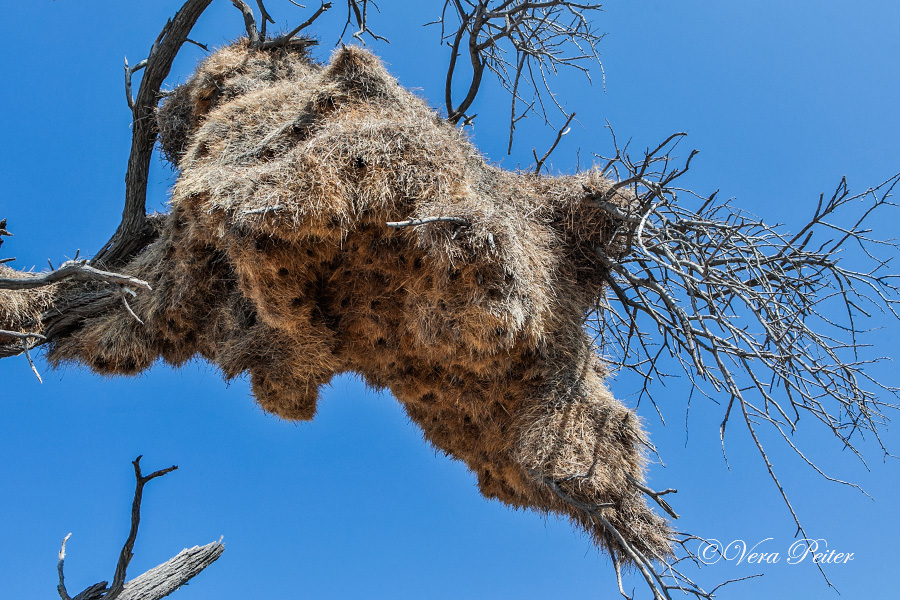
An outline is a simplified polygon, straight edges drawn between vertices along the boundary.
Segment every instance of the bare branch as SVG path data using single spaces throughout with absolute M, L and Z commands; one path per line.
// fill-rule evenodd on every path
M 241 11 L 244 19 L 245 28 L 247 32 L 249 43 L 251 48 L 258 48 L 261 40 L 260 32 L 257 27 L 254 13 L 248 4 L 242 0 L 231 0 L 233 5 Z
M 64 578 L 64 572 L 65 550 L 66 544 L 73 533 L 68 533 L 62 541 L 61 547 L 59 552 L 57 569 L 58 573 L 58 585 L 57 589 L 61 600 L 71 600 L 66 589 Z
M 45 341 L 46 337 L 40 334 L 31 332 L 18 332 L 14 331 L 0 330 L 0 337 L 5 336 L 16 338 L 22 340 L 34 339 L 41 341 Z
M 673 559 L 656 556 L 648 556 L 627 538 L 604 514 L 604 510 L 612 507 L 608 505 L 588 505 L 567 493 L 560 484 L 561 482 L 532 473 L 535 478 L 542 483 L 559 499 L 586 516 L 593 522 L 600 525 L 610 539 L 607 543 L 610 548 L 621 548 L 612 552 L 614 566 L 620 593 L 624 598 L 631 598 L 622 588 L 621 569 L 623 562 L 620 552 L 637 569 L 652 592 L 655 600 L 672 600 L 671 591 L 678 590 L 683 594 L 706 600 L 711 600 L 713 596 L 712 592 L 707 592 L 676 567 L 679 562 L 686 559 L 692 560 L 696 558 L 680 540 L 676 540 L 685 552 L 685 556 Z M 634 536 L 636 532 L 630 531 L 629 535 Z M 696 539 L 693 535 L 689 538 Z
M 156 600 L 167 596 L 187 583 L 194 577 L 218 559 L 224 551 L 224 546 L 220 540 L 203 546 L 186 549 L 168 561 L 147 571 L 125 584 L 117 600 Z
M 257 0 L 257 4 L 261 14 L 262 18 L 262 22 L 259 33 L 261 39 L 265 41 L 266 35 L 267 22 L 268 23 L 276 24 L 274 20 L 267 11 L 265 6 L 263 0 Z
M 67 534 L 62 543 L 57 564 L 58 582 L 57 589 L 61 600 L 161 600 L 185 584 L 220 557 L 225 550 L 221 539 L 201 547 L 187 548 L 168 561 L 142 574 L 129 582 L 125 582 L 127 568 L 133 556 L 132 552 L 139 525 L 143 488 L 146 483 L 173 471 L 178 467 L 174 466 L 143 476 L 140 466 L 141 455 L 133 463 L 136 481 L 136 487 L 132 506 L 130 531 L 119 558 L 112 585 L 107 588 L 107 582 L 103 581 L 89 586 L 71 599 L 65 587 L 64 565 L 66 544 L 72 534 Z
M 17 278 L 0 278 L 0 289 L 17 290 L 32 289 L 50 285 L 65 280 L 98 281 L 123 285 L 130 285 L 144 288 L 150 290 L 151 286 L 147 282 L 131 276 L 100 270 L 89 265 L 85 259 L 66 261 L 56 269 L 41 275 Z
M 265 41 L 261 43 L 260 47 L 264 49 L 275 47 L 289 43 L 298 33 L 313 24 L 321 15 L 332 7 L 332 2 L 323 2 L 319 9 L 308 19 L 288 33 L 275 39 Z
M 126 56 L 124 60 L 125 80 L 125 90 L 127 105 L 133 113 L 135 109 L 135 103 L 132 94 L 132 78 L 134 73 L 146 67 L 148 63 L 147 58 L 130 67 Z
M 672 151 L 684 134 L 676 134 L 634 161 L 625 146 L 607 161 L 604 171 L 620 180 L 604 191 L 586 190 L 586 203 L 608 214 L 618 228 L 609 246 L 593 248 L 598 260 L 608 271 L 609 297 L 598 306 L 595 325 L 602 351 L 613 353 L 613 361 L 640 374 L 647 381 L 663 377 L 659 361 L 664 355 L 675 360 L 695 387 L 704 383 L 727 396 L 720 433 L 723 445 L 726 425 L 736 405 L 799 530 L 803 528 L 755 433 L 760 422 L 775 427 L 795 453 L 821 475 L 826 476 L 789 438 L 802 414 L 809 414 L 826 426 L 843 446 L 860 456 L 852 436 L 871 431 L 879 442 L 878 429 L 886 419 L 883 410 L 897 407 L 880 400 L 867 384 L 897 397 L 898 389 L 877 383 L 862 371 L 872 361 L 861 359 L 860 320 L 876 310 L 899 319 L 900 277 L 887 270 L 891 258 L 876 258 L 873 246 L 898 252 L 898 243 L 872 238 L 867 222 L 895 205 L 890 196 L 900 181 L 900 173 L 860 194 L 851 194 L 843 180 L 829 199 L 822 197 L 810 221 L 794 236 L 712 196 L 702 198 L 673 184 L 687 171 L 696 151 L 690 153 L 682 166 L 676 166 Z M 859 260 L 870 264 L 860 269 L 851 268 L 842 251 L 852 244 Z M 679 203 L 679 194 L 700 198 L 700 208 L 692 211 Z M 835 308 L 842 308 L 846 316 L 843 322 L 832 317 Z M 849 219 L 851 226 L 837 225 L 835 218 Z M 824 242 L 814 243 L 818 236 L 827 236 Z
M 510 136 L 512 140 L 517 118 L 517 104 L 521 101 L 529 107 L 521 114 L 525 115 L 536 106 L 540 107 L 543 118 L 548 120 L 545 99 L 568 117 L 550 88 L 548 76 L 555 75 L 560 67 L 572 67 L 584 73 L 590 81 L 587 65 L 591 63 L 601 64 L 595 47 L 604 36 L 593 31 L 590 16 L 601 9 L 600 4 L 584 4 L 563 0 L 532 2 L 525 0 L 487 0 L 468 2 L 446 0 L 441 20 L 442 38 L 451 47 L 445 87 L 445 102 L 448 120 L 453 123 L 467 122 L 466 114 L 477 96 L 486 70 L 494 74 L 499 82 L 512 95 L 512 109 L 510 115 Z M 457 60 L 465 47 L 471 68 L 471 78 L 464 98 L 457 104 L 453 98 L 458 69 Z M 530 83 L 534 97 L 530 102 L 521 96 L 522 81 Z
M 189 38 L 186 38 L 185 42 L 196 46 L 209 53 L 209 49 L 208 45 L 201 43 Z
M 631 474 L 626 472 L 625 475 L 629 482 L 652 499 L 668 514 L 674 519 L 681 518 L 674 510 L 669 503 L 664 500 L 661 496 L 671 493 L 677 493 L 677 490 L 670 488 L 657 492 L 645 486 L 635 479 Z
M 135 292 L 123 285 L 119 286 L 119 293 L 123 303 L 127 311 L 136 321 L 142 325 L 144 325 L 144 323 L 136 314 L 132 309 L 127 300 L 126 294 L 129 294 L 133 296 L 137 296 Z
M 121 222 L 114 235 L 95 256 L 92 262 L 112 267 L 118 267 L 153 239 L 155 233 L 146 216 L 146 202 L 147 182 L 151 159 L 157 135 L 155 113 L 162 83 L 168 75 L 174 59 L 197 20 L 213 0 L 187 0 L 175 16 L 165 25 L 151 49 L 133 108 L 132 142 L 126 175 L 125 203 Z
M 570 132 L 569 125 L 577 113 L 572 112 L 568 117 L 565 123 L 558 131 L 554 142 L 544 155 L 539 159 L 537 159 L 536 151 L 532 150 L 536 160 L 536 166 L 534 172 L 535 176 L 540 175 L 542 169 L 545 162 L 556 148 L 563 136 Z M 509 138 L 512 139 L 512 134 Z
M 142 456 L 138 456 L 133 462 L 136 484 L 131 513 L 131 528 L 127 539 L 120 554 L 113 581 L 105 600 L 115 600 L 121 592 L 124 586 L 127 568 L 133 556 L 133 548 L 140 522 L 140 513 L 143 489 L 147 482 L 155 478 L 163 476 L 177 469 L 174 465 L 165 469 L 159 470 L 145 476 L 141 473 L 140 462 Z
M 432 217 L 426 217 L 419 219 L 409 219 L 405 221 L 391 222 L 386 223 L 387 226 L 393 228 L 400 228 L 412 226 L 416 226 L 438 222 L 448 222 L 460 226 L 469 226 L 470 222 L 462 218 L 449 216 L 434 216 Z
M 368 22 L 368 9 L 370 4 L 377 10 L 379 10 L 376 4 L 373 0 L 347 0 L 347 8 L 348 6 L 347 18 L 342 32 L 339 39 L 343 38 L 351 24 L 355 21 L 358 30 L 351 35 L 363 45 L 365 42 L 363 35 L 367 34 L 377 41 L 382 41 L 390 43 L 387 38 L 377 35 L 369 29 Z

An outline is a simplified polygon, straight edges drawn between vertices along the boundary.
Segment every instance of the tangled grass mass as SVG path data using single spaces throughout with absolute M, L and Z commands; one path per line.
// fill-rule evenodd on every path
M 465 136 L 420 99 L 400 86 L 370 52 L 350 47 L 337 50 L 327 66 L 312 62 L 302 39 L 283 47 L 259 51 L 240 41 L 213 54 L 163 102 L 158 112 L 161 149 L 180 172 L 168 214 L 154 218 L 159 237 L 120 271 L 151 284 L 128 303 L 112 302 L 102 314 L 83 319 L 72 334 L 50 340 L 49 361 L 83 363 L 98 373 L 132 375 L 150 367 L 159 357 L 176 367 L 198 355 L 219 366 L 227 379 L 249 372 L 254 394 L 262 408 L 290 420 L 312 420 L 320 387 L 342 372 L 358 373 L 372 387 L 389 389 L 436 448 L 462 461 L 476 474 L 482 494 L 513 506 L 566 515 L 592 535 L 597 544 L 629 561 L 628 546 L 646 556 L 664 558 L 671 554 L 669 525 L 648 507 L 642 492 L 645 438 L 638 417 L 612 396 L 604 382 L 607 372 L 583 326 L 586 315 L 600 302 L 608 273 L 596 253 L 615 258 L 624 250 L 624 232 L 593 200 L 599 193 L 626 209 L 629 197 L 596 172 L 554 178 L 504 171 L 487 164 Z M 4 304 L 32 297 L 31 312 L 49 306 L 45 291 L 6 292 Z M 0 330 L 17 325 L 6 317 Z

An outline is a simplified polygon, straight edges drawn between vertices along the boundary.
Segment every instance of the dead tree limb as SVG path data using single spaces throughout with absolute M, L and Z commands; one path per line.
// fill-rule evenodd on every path
M 470 225 L 469 221 L 460 217 L 446 216 L 433 216 L 416 219 L 412 218 L 404 221 L 388 222 L 385 224 L 389 227 L 394 228 L 400 228 L 412 226 L 417 226 L 431 223 L 442 222 L 447 222 L 459 226 L 466 226 Z
M 140 287 L 149 290 L 150 286 L 146 281 L 126 275 L 100 270 L 89 265 L 87 260 L 68 260 L 57 268 L 44 274 L 18 278 L 0 278 L 0 289 L 15 290 L 32 289 L 50 285 L 64 280 L 95 281 Z
M 259 45 L 263 49 L 270 48 L 285 44 L 292 40 L 303 30 L 310 26 L 324 13 L 333 7 L 331 2 L 323 2 L 319 8 L 312 16 L 302 23 L 286 34 L 270 40 L 265 40 Z
M 388 39 L 382 36 L 376 34 L 369 28 L 368 21 L 368 9 L 370 5 L 380 12 L 376 4 L 373 0 L 347 0 L 347 18 L 342 32 L 340 38 L 343 39 L 351 25 L 355 22 L 357 29 L 351 36 L 361 43 L 365 43 L 364 35 L 367 34 L 374 40 L 389 43 Z
M 142 474 L 140 466 L 141 455 L 133 462 L 136 484 L 131 513 L 131 526 L 129 535 L 121 551 L 112 584 L 107 588 L 107 582 L 103 581 L 89 586 L 73 598 L 69 596 L 65 583 L 64 568 L 67 543 L 72 534 L 65 536 L 60 549 L 57 567 L 58 577 L 57 589 L 61 600 L 158 600 L 167 596 L 186 583 L 219 558 L 224 551 L 224 546 L 220 540 L 203 546 L 183 550 L 173 558 L 127 582 L 125 581 L 127 569 L 133 555 L 133 548 L 139 527 L 143 488 L 149 481 L 175 470 L 177 465 L 146 475 Z
M 187 39 L 193 26 L 213 0 L 188 0 L 173 18 L 166 23 L 152 47 L 146 61 L 140 86 L 133 104 L 132 143 L 126 174 L 125 204 L 120 225 L 110 240 L 104 246 L 90 262 L 112 268 L 120 266 L 153 239 L 155 233 L 146 216 L 146 191 L 151 159 L 157 136 L 155 113 L 160 95 L 160 89 L 170 70 L 175 57 Z
M 828 476 L 797 447 L 791 438 L 802 415 L 809 415 L 826 426 L 839 442 L 862 460 L 855 438 L 869 432 L 887 453 L 879 433 L 893 404 L 879 398 L 878 392 L 899 397 L 900 389 L 879 383 L 864 372 L 864 367 L 879 358 L 865 358 L 862 320 L 876 310 L 900 320 L 900 277 L 888 268 L 900 249 L 897 240 L 880 240 L 872 234 L 874 216 L 897 206 L 890 198 L 900 182 L 900 172 L 879 185 L 854 194 L 843 179 L 829 198 L 822 194 L 810 220 L 794 234 L 716 199 L 716 194 L 701 198 L 674 183 L 688 170 L 695 151 L 678 167 L 673 151 L 685 134 L 675 134 L 636 160 L 618 145 L 603 172 L 618 182 L 604 192 L 587 189 L 585 202 L 607 213 L 619 227 L 612 247 L 592 249 L 608 273 L 609 297 L 597 308 L 595 325 L 601 349 L 622 367 L 635 371 L 647 382 L 664 377 L 662 357 L 671 357 L 698 390 L 707 385 L 727 398 L 720 430 L 723 453 L 726 427 L 736 407 L 800 531 L 804 530 L 755 431 L 760 423 L 774 427 L 794 452 L 817 472 L 832 481 L 858 487 Z M 679 196 L 699 198 L 699 209 L 687 208 Z M 614 195 L 625 193 L 631 204 L 609 202 Z M 836 308 L 844 312 L 843 321 L 832 316 Z M 863 264 L 862 268 L 851 267 L 851 260 Z M 855 257 L 846 256 L 852 246 Z
M 76 252 L 76 259 L 64 262 L 57 268 L 42 274 L 24 273 L 9 271 L 17 275 L 13 277 L 0 277 L 0 291 L 5 290 L 26 294 L 20 301 L 25 304 L 31 302 L 42 304 L 40 297 L 27 298 L 28 291 L 43 288 L 53 289 L 60 284 L 74 281 L 112 284 L 113 289 L 128 311 L 139 322 L 143 322 L 133 311 L 127 301 L 126 294 L 137 295 L 129 286 L 149 290 L 150 286 L 146 281 L 127 275 L 101 270 L 91 266 L 86 260 L 77 258 Z M 0 358 L 24 353 L 31 369 L 39 381 L 43 381 L 31 356 L 30 350 L 49 341 L 53 334 L 49 330 L 45 330 L 45 323 L 37 319 L 28 319 L 5 324 L 9 327 L 18 327 L 19 331 L 0 329 Z M 73 314 L 67 311 L 53 310 L 54 316 L 64 321 L 87 316 L 76 310 Z M 6 218 L 0 221 L 0 235 L 13 235 L 6 230 Z M 109 289 L 92 291 L 88 296 L 94 296 L 112 293 Z M 19 343 L 9 343 L 5 338 L 14 338 Z M 26 315 L 33 310 L 23 310 Z M 0 263 L 9 262 L 3 259 Z M 39 306 L 33 309 L 41 310 Z
M 480 90 L 485 72 L 492 73 L 513 98 L 510 119 L 510 140 L 518 119 L 537 107 L 546 121 L 550 105 L 569 117 L 551 90 L 549 79 L 561 67 L 575 68 L 590 78 L 586 64 L 601 64 L 595 47 L 604 36 L 594 31 L 591 17 L 602 9 L 599 4 L 556 0 L 537 2 L 526 0 L 445 0 L 441 18 L 435 22 L 441 24 L 441 39 L 451 47 L 445 86 L 445 105 L 448 120 L 453 123 L 466 122 L 472 119 L 466 115 Z M 465 54 L 471 71 L 467 92 L 457 103 L 454 89 L 460 76 L 458 58 Z M 530 102 L 521 95 L 522 83 L 532 88 L 533 97 Z M 523 115 L 517 116 L 519 101 L 527 105 Z
M 568 117 L 564 124 L 558 131 L 555 139 L 553 143 L 543 156 L 538 159 L 536 151 L 534 148 L 532 152 L 536 162 L 534 171 L 534 175 L 540 175 L 541 172 L 546 161 L 554 151 L 563 137 L 568 134 L 570 130 L 569 125 L 576 115 L 573 111 Z

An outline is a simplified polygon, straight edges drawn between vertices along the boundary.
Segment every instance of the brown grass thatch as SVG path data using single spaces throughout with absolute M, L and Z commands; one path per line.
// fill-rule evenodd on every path
M 0 289 L 0 330 L 12 331 L 24 333 L 40 327 L 42 312 L 48 309 L 52 304 L 56 286 L 47 286 L 28 290 L 6 290 Z M 0 263 L 0 279 L 20 279 L 30 277 L 29 273 L 15 270 Z M 0 339 L 0 345 L 8 340 Z
M 176 366 L 198 355 L 218 365 L 229 379 L 248 372 L 260 406 L 287 419 L 313 419 L 319 387 L 340 372 L 360 373 L 372 386 L 390 389 L 432 444 L 472 468 L 483 494 L 514 506 L 568 515 L 610 551 L 621 550 L 609 531 L 551 491 L 541 479 L 554 480 L 566 494 L 587 505 L 609 504 L 602 512 L 627 540 L 649 556 L 669 554 L 669 530 L 627 478 L 643 481 L 645 440 L 638 417 L 611 395 L 604 383 L 607 374 L 581 324 L 602 293 L 606 273 L 591 256 L 598 245 L 612 256 L 619 241 L 604 213 L 585 202 L 585 187 L 602 190 L 610 184 L 596 173 L 550 178 L 504 171 L 489 165 L 460 131 L 444 121 L 420 99 L 398 85 L 373 55 L 356 48 L 340 48 L 325 67 L 312 62 L 301 47 L 256 51 L 239 42 L 214 54 L 160 106 L 159 119 L 163 152 L 180 170 L 168 217 L 162 221 L 159 238 L 127 266 L 125 272 L 149 281 L 154 291 L 141 293 L 130 303 L 145 325 L 132 318 L 121 303 L 50 347 L 52 362 L 77 361 L 105 374 L 133 374 L 147 368 L 159 357 Z M 385 223 L 429 216 L 454 218 L 392 229 Z

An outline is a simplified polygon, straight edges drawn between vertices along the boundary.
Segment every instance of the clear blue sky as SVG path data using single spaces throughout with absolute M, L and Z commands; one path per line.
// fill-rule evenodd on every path
M 179 371 L 160 366 L 135 379 L 103 379 L 76 367 L 54 372 L 38 360 L 45 382 L 39 385 L 22 357 L 0 361 L 0 573 L 8 597 L 54 597 L 56 553 L 63 535 L 73 532 L 66 564 L 70 591 L 110 577 L 127 530 L 133 483 L 130 460 L 143 453 L 146 471 L 178 463 L 180 470 L 148 486 L 132 572 L 133 576 L 191 546 L 225 537 L 225 555 L 174 598 L 471 598 L 614 597 L 615 583 L 608 561 L 566 523 L 483 500 L 465 467 L 433 452 L 391 397 L 370 392 L 355 378 L 338 378 L 324 395 L 316 421 L 298 426 L 261 413 L 243 379 L 226 386 L 214 368 L 199 361 Z M 895 2 L 651 0 L 608 1 L 597 27 L 609 33 L 600 46 L 606 74 L 606 91 L 568 74 L 557 83 L 563 101 L 581 120 L 551 158 L 555 169 L 568 171 L 610 148 L 605 121 L 638 147 L 654 144 L 678 129 L 689 132 L 688 145 L 701 149 L 687 183 L 702 193 L 719 188 L 738 205 L 772 220 L 797 225 L 844 174 L 857 191 L 900 171 L 900 4 Z M 3 256 L 18 256 L 15 267 L 43 269 L 47 260 L 94 253 L 114 230 L 120 217 L 130 130 L 122 83 L 122 57 L 140 61 L 177 2 L 0 0 L 5 21 L 0 68 L 0 168 L 3 172 L 0 213 L 16 236 L 3 245 Z M 697 398 L 691 407 L 689 437 L 684 429 L 687 389 L 677 382 L 658 392 L 668 424 L 665 428 L 646 405 L 639 408 L 667 466 L 652 466 L 651 485 L 677 488 L 678 528 L 729 542 L 736 539 L 784 552 L 793 540 L 793 525 L 747 436 L 735 425 L 729 440 L 730 471 L 720 456 L 717 428 L 722 408 Z M 894 580 L 900 463 L 882 460 L 875 444 L 867 443 L 870 472 L 809 423 L 797 438 L 832 475 L 860 483 L 875 499 L 824 481 L 770 438 L 772 457 L 809 532 L 837 550 L 856 553 L 853 562 L 826 570 L 845 598 L 895 599 Z M 373 46 L 401 82 L 439 103 L 447 53 L 437 45 L 438 29 L 418 26 L 434 17 L 441 3 L 383 1 L 371 25 L 393 43 Z M 762 572 L 765 578 L 723 589 L 723 598 L 834 598 L 811 563 L 791 566 L 718 564 L 699 573 L 701 584 Z M 514 156 L 505 158 L 508 97 L 488 87 L 478 102 L 474 139 L 489 158 L 509 167 L 528 166 L 532 148 L 545 149 L 555 134 L 535 122 L 521 128 Z M 242 33 L 241 17 L 227 0 L 217 0 L 191 37 L 216 47 Z M 163 211 L 173 173 L 158 161 L 151 177 L 148 207 Z M 886 327 L 869 337 L 880 356 L 896 352 L 900 327 L 879 317 L 871 324 Z M 310 14 L 283 0 L 267 0 L 279 26 L 300 22 Z M 190 47 L 176 65 L 171 82 L 183 81 L 203 52 Z M 326 59 L 340 24 L 323 22 L 320 58 Z M 624 378 L 611 382 L 615 393 L 627 402 L 636 382 Z M 900 385 L 892 365 L 875 365 L 870 374 Z M 896 211 L 879 224 L 886 235 L 900 230 Z M 895 428 L 884 437 L 895 453 L 900 443 Z

